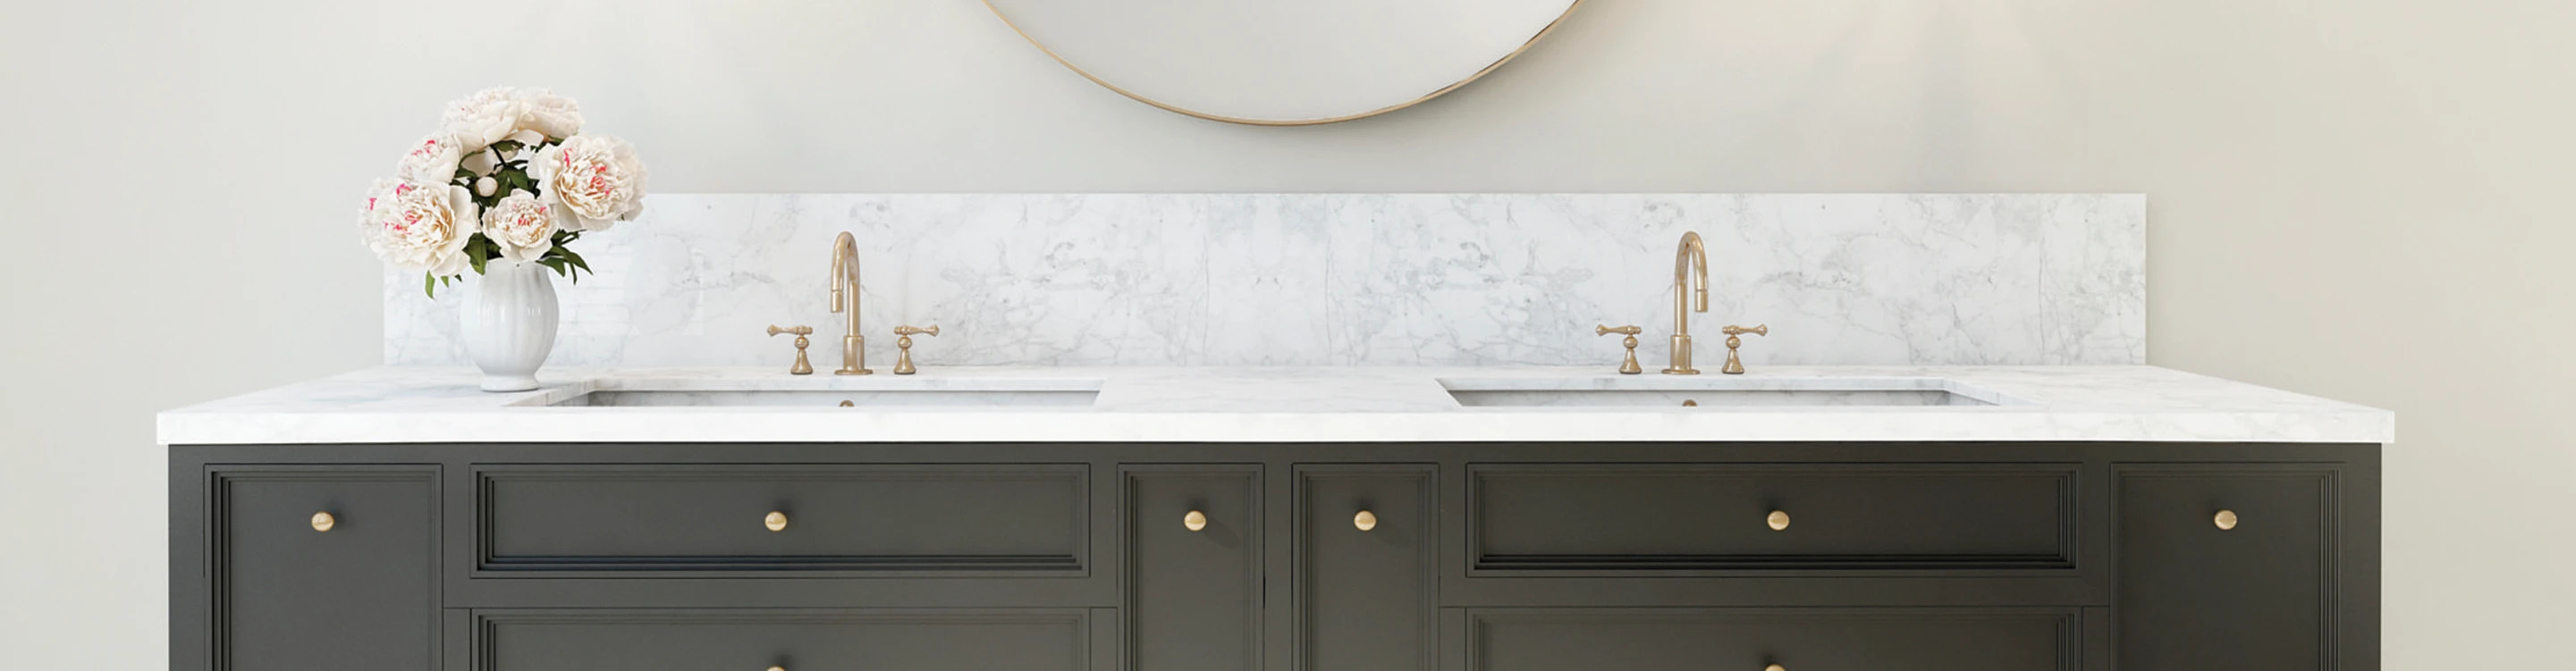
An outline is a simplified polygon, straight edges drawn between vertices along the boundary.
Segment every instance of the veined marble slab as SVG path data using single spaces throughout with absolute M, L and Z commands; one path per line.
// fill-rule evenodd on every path
M 380 367 L 165 412 L 158 416 L 160 442 L 167 444 L 542 442 L 818 442 L 1180 442 L 1921 441 L 2295 442 L 2386 443 L 2394 439 L 2394 415 L 2386 411 L 2166 369 L 2140 366 L 1926 367 L 1761 367 L 1744 376 L 1622 376 L 1606 363 L 1580 367 L 926 367 L 917 376 L 791 376 L 783 367 L 668 369 L 553 369 L 538 374 L 546 387 L 519 393 L 482 393 L 471 368 Z M 1704 405 L 1473 407 L 1450 395 L 1450 385 L 1487 389 L 1684 389 L 1692 386 L 1790 391 L 1843 387 L 1949 389 L 1993 405 L 1724 404 L 1721 391 L 1682 395 Z M 578 406 L 586 394 L 603 391 L 669 394 L 663 406 Z M 885 398 L 902 395 L 973 394 L 932 404 Z M 1092 391 L 1092 399 L 1027 399 L 1030 394 Z M 864 405 L 843 409 L 835 399 L 856 399 Z
M 1769 337 L 1748 337 L 1742 356 L 1750 364 L 1914 365 L 2141 364 L 2145 356 L 2144 197 L 2136 195 L 1724 195 L 1508 194 L 717 195 L 653 195 L 643 218 L 585 238 L 578 248 L 599 273 L 575 285 L 557 280 L 565 319 L 550 366 L 781 366 L 793 357 L 788 339 L 765 336 L 766 325 L 813 325 L 817 367 L 835 367 L 842 322 L 826 305 L 830 241 L 843 229 L 856 233 L 863 259 L 863 318 L 871 365 L 892 366 L 895 325 L 941 326 L 942 336 L 915 338 L 922 365 L 1576 365 L 1618 361 L 1618 338 L 1595 336 L 1594 324 L 1645 326 L 1639 357 L 1656 368 L 1667 352 L 1676 243 L 1685 230 L 1705 236 L 1711 277 L 1709 312 L 1692 315 L 1702 368 L 1723 362 L 1721 325 L 1770 325 Z M 466 360 L 456 335 L 458 297 L 424 298 L 418 276 L 387 272 L 385 362 L 396 365 L 462 365 Z

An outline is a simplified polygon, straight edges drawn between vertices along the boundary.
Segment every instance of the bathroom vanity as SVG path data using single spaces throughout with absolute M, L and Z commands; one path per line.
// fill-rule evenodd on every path
M 1745 376 L 1629 376 L 1588 368 L 926 368 L 920 376 L 792 376 L 777 368 L 560 370 L 532 393 L 482 394 L 468 369 L 377 368 L 162 414 L 171 478 L 172 668 L 274 671 L 806 670 L 1017 671 L 2061 670 L 2378 669 L 2381 446 L 2394 435 L 2388 412 L 2147 366 L 1766 368 Z

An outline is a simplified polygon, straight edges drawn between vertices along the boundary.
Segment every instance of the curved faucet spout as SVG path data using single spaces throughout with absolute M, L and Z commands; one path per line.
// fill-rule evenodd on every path
M 1692 297 L 1696 296 L 1695 311 L 1704 312 L 1708 310 L 1708 278 L 1705 246 L 1701 237 L 1695 231 L 1683 233 L 1677 252 L 1673 288 L 1675 324 L 1672 337 L 1671 365 L 1661 372 L 1668 374 L 1695 374 L 1699 372 L 1691 365 L 1691 340 L 1688 330 L 1688 313 L 1694 311 Z
M 860 304 L 861 284 L 860 259 L 854 235 L 844 230 L 834 241 L 830 277 L 830 312 L 845 313 L 844 364 L 835 373 L 841 375 L 862 375 L 872 373 L 865 366 Z

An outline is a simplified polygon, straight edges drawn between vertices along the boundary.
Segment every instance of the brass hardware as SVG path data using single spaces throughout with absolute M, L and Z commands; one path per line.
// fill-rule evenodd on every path
M 2240 521 L 2237 513 L 2231 510 L 2220 510 L 2214 515 L 2213 520 L 2216 527 L 2223 531 L 2231 531 L 2237 527 Z
M 843 365 L 834 371 L 836 375 L 865 375 L 874 372 L 865 367 L 860 305 L 861 279 L 861 266 L 854 236 L 845 230 L 835 239 L 832 258 L 830 302 L 831 312 L 845 313 L 846 331 L 843 344 Z
M 1610 327 L 1606 325 L 1596 325 L 1596 335 L 1605 335 L 1617 333 L 1626 335 L 1621 344 L 1625 347 L 1625 358 L 1618 371 L 1622 374 L 1640 374 L 1642 369 L 1636 357 L 1635 349 L 1640 344 L 1636 336 L 1642 332 L 1641 327 L 1630 325 L 1618 327 Z
M 763 523 L 766 528 L 773 532 L 783 531 L 788 525 L 788 518 L 782 511 L 770 511 L 764 518 Z
M 1674 311 L 1675 327 L 1671 338 L 1672 348 L 1669 367 L 1660 371 L 1665 374 L 1692 375 L 1701 372 L 1692 367 L 1692 342 L 1688 330 L 1688 314 L 1693 306 L 1688 297 L 1696 295 L 1696 312 L 1706 312 L 1708 308 L 1706 247 L 1697 232 L 1684 232 L 1677 252 L 1674 279 Z
M 328 532 L 336 527 L 336 517 L 328 512 L 315 512 L 310 519 L 310 525 L 316 532 Z
M 783 334 L 792 334 L 797 336 L 793 342 L 796 349 L 796 359 L 790 370 L 792 375 L 807 375 L 813 372 L 807 354 L 807 349 L 810 344 L 809 336 L 812 332 L 811 327 L 802 325 L 784 328 L 771 324 L 767 329 L 768 334 L 772 337 Z
M 783 666 L 774 666 L 776 665 L 767 668 L 766 671 L 786 671 Z
M 844 400 L 840 402 L 838 407 L 855 407 L 854 401 L 848 400 Z
M 1355 528 L 1363 532 L 1371 531 L 1378 525 L 1377 517 L 1371 511 L 1361 510 L 1353 518 Z
M 1723 374 L 1740 375 L 1746 372 L 1738 357 L 1737 351 L 1741 344 L 1740 335 L 1748 334 L 1767 336 L 1767 324 L 1749 328 L 1731 325 L 1723 328 L 1722 332 L 1728 337 L 1725 343 L 1728 350 L 1727 359 L 1722 369 Z
M 1683 407 L 1697 407 L 1698 403 L 1692 399 L 1685 399 L 1682 404 Z
M 1785 531 L 1791 524 L 1790 516 L 1784 511 L 1772 510 L 1766 518 L 1766 523 L 1769 528 L 1775 531 Z
M 1207 525 L 1207 519 L 1203 511 L 1191 510 L 1184 517 L 1184 525 L 1189 531 L 1196 532 L 1204 530 Z
M 926 335 L 935 337 L 939 335 L 939 327 L 934 325 L 925 329 L 908 326 L 897 326 L 893 332 L 899 336 L 897 343 L 899 350 L 898 361 L 892 371 L 898 375 L 910 375 L 915 373 L 916 369 L 909 355 L 909 349 L 913 343 L 911 335 Z
M 1770 664 L 1765 667 L 1764 671 L 1786 671 L 1785 666 L 1778 664 Z M 784 671 L 782 670 L 774 669 L 771 671 Z

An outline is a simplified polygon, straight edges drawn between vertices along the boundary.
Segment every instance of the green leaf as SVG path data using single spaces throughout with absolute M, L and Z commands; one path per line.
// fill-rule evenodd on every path
M 466 250 L 473 271 L 479 275 L 486 274 L 487 264 L 489 260 L 484 253 L 484 248 L 488 247 L 491 243 L 480 234 L 476 234 L 468 243 Z
M 424 289 L 425 295 L 434 300 L 437 283 L 437 278 L 429 273 L 424 271 Z
M 580 268 L 581 270 L 595 272 L 587 265 L 585 260 L 580 255 L 564 248 L 558 247 L 554 250 L 558 252 L 570 263 Z

